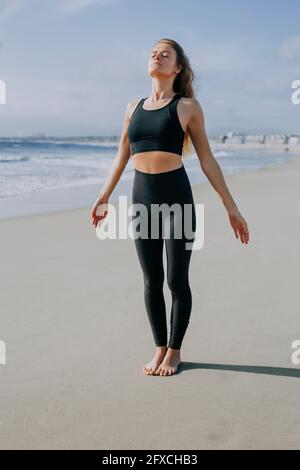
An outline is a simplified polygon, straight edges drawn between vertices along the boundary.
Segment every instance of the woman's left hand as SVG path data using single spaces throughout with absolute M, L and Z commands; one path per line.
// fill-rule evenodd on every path
M 242 216 L 238 210 L 236 210 L 232 212 L 228 212 L 230 223 L 235 233 L 236 238 L 240 237 L 241 242 L 247 244 L 249 240 L 249 233 L 246 221 L 245 220 Z

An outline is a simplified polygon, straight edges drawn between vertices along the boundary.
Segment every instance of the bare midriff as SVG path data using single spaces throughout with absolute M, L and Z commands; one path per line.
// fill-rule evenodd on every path
M 147 173 L 158 173 L 170 171 L 174 170 L 182 166 L 182 156 L 173 153 L 162 151 L 148 151 L 146 152 L 137 153 L 132 156 L 134 168 L 140 171 Z

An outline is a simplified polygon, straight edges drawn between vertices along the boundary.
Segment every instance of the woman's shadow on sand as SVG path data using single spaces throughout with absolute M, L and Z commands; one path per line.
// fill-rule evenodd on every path
M 264 374 L 277 376 L 290 377 L 300 377 L 300 369 L 292 368 L 277 367 L 261 366 L 243 365 L 225 364 L 205 363 L 182 361 L 179 365 L 177 369 L 177 375 L 185 371 L 193 369 L 201 369 L 220 370 L 240 372 L 245 372 L 259 374 Z

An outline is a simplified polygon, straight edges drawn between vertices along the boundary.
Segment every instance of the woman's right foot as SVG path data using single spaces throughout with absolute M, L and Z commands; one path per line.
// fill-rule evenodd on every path
M 152 360 L 143 367 L 143 371 L 145 375 L 155 375 L 155 373 L 162 362 L 167 351 L 167 346 L 163 347 L 157 347 L 157 350 Z
M 181 364 L 181 358 L 180 354 L 181 350 L 180 349 L 176 349 L 168 348 L 168 350 L 161 364 L 157 370 L 156 375 L 165 376 L 174 375 L 177 371 L 178 366 Z

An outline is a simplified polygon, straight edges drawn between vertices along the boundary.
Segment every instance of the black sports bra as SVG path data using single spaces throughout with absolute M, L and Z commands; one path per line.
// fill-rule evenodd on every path
M 130 123 L 128 127 L 128 134 L 130 145 L 131 155 L 138 153 L 157 150 L 174 153 L 181 156 L 182 152 L 185 133 L 180 123 L 177 112 L 177 103 L 180 96 L 177 92 L 168 104 L 161 108 L 150 110 L 143 109 L 143 104 L 146 98 L 141 99 L 135 109 L 131 117 Z

